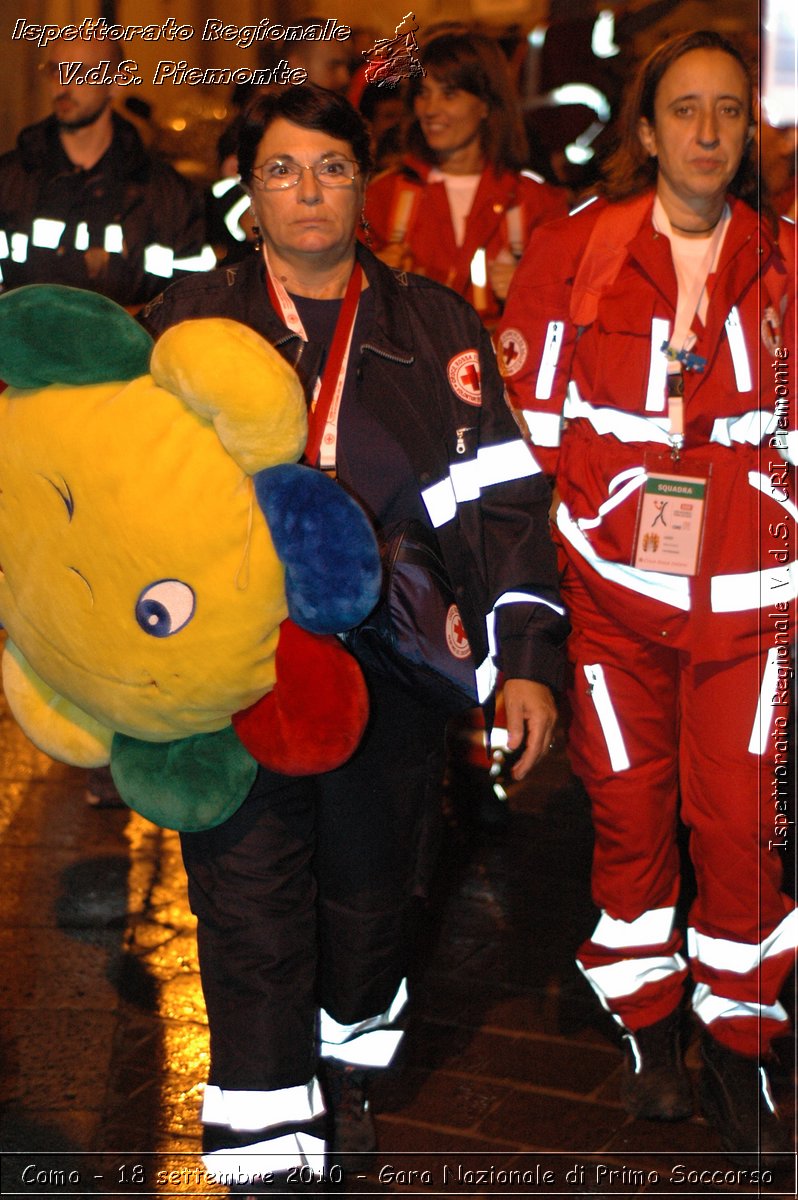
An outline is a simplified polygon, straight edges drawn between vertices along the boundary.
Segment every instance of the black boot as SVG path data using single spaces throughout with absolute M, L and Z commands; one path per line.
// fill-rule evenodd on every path
M 327 1107 L 331 1122 L 330 1135 L 331 1162 L 348 1171 L 367 1168 L 367 1163 L 364 1156 L 377 1149 L 377 1136 L 368 1096 L 369 1071 L 326 1058 L 319 1071 Z
M 692 1114 L 693 1105 L 689 1079 L 683 1063 L 681 1043 L 681 1017 L 678 1009 L 654 1024 L 624 1035 L 626 1042 L 626 1059 L 620 1099 L 631 1116 L 652 1120 L 676 1121 L 688 1118 Z
M 704 1032 L 702 1039 L 702 1067 L 699 1086 L 704 1115 L 716 1130 L 729 1160 L 742 1165 L 775 1168 L 791 1161 L 794 1150 L 787 1130 L 781 1121 L 772 1097 L 766 1070 L 757 1059 L 738 1054 Z

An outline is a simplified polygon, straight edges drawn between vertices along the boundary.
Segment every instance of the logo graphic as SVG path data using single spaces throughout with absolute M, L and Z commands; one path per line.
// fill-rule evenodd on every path
M 452 358 L 448 365 L 448 377 L 450 385 L 455 393 L 465 402 L 475 406 L 480 406 L 482 402 L 480 381 L 479 358 L 476 350 L 468 350 Z
M 521 370 L 527 358 L 528 346 L 523 336 L 518 329 L 510 328 L 502 331 L 499 340 L 501 355 L 501 369 L 504 376 L 509 377 Z
M 362 52 L 367 61 L 365 72 L 366 83 L 381 86 L 396 86 L 401 80 L 425 74 L 417 55 L 419 48 L 415 35 L 419 28 L 414 12 L 408 12 L 396 27 L 394 37 L 389 39 L 377 39 L 371 49 Z
M 447 646 L 453 657 L 461 660 L 467 658 L 471 652 L 462 621 L 457 606 L 453 604 L 449 607 L 446 618 L 446 627 L 445 632 Z

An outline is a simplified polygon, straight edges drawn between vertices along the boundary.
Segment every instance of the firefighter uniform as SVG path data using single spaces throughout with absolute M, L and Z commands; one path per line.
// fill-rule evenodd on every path
M 796 451 L 794 383 L 785 364 L 794 362 L 794 229 L 782 221 L 778 242 L 747 206 L 732 197 L 719 259 L 706 284 L 709 300 L 704 323 L 694 318 L 694 356 L 682 379 L 683 443 L 669 488 L 679 490 L 679 474 L 697 479 L 705 505 L 699 564 L 693 575 L 644 568 L 638 552 L 646 481 L 658 473 L 667 479 L 677 445 L 664 350 L 672 334 L 678 291 L 669 238 L 652 223 L 654 195 L 650 193 L 617 204 L 595 200 L 533 240 L 514 280 L 498 338 L 512 404 L 524 414 L 538 459 L 555 476 L 561 500 L 556 520 L 565 598 L 573 623 L 570 748 L 574 767 L 592 798 L 596 836 L 592 892 L 602 914 L 591 938 L 579 949 L 578 962 L 606 1008 L 630 1031 L 641 1030 L 675 1011 L 688 970 L 674 916 L 680 881 L 676 840 L 677 810 L 688 827 L 698 895 L 690 910 L 687 946 L 694 1011 L 719 1042 L 752 1058 L 786 1027 L 787 1015 L 777 999 L 798 942 L 798 913 L 780 889 L 785 818 L 791 629 L 798 577 L 794 460 Z
M 472 281 L 472 263 L 478 251 L 484 250 L 486 263 L 493 262 L 501 252 L 519 259 L 534 227 L 565 214 L 568 205 L 565 195 L 530 172 L 498 172 L 487 166 L 483 171 L 468 215 L 463 243 L 457 245 L 446 189 L 439 171 L 430 178 L 431 166 L 418 158 L 408 157 L 401 167 L 378 176 L 367 189 L 365 213 L 374 250 L 378 253 L 391 243 L 405 244 L 411 257 L 406 269 L 428 276 L 465 296 L 488 325 L 496 321 L 501 308 L 488 286 Z

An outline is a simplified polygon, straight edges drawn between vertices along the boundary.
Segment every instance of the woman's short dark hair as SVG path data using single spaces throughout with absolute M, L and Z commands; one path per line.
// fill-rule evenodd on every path
M 297 86 L 286 86 L 267 93 L 254 100 L 245 111 L 240 129 L 238 143 L 238 165 L 242 183 L 249 187 L 259 145 L 267 130 L 274 121 L 280 118 L 307 129 L 317 130 L 348 143 L 364 177 L 368 176 L 373 166 L 367 126 L 358 111 L 341 95 L 312 84 L 304 84 Z
M 495 39 L 479 34 L 458 31 L 441 33 L 431 38 L 422 49 L 419 59 L 425 71 L 446 86 L 463 90 L 477 97 L 487 105 L 488 115 L 482 130 L 482 153 L 496 170 L 520 170 L 528 164 L 528 146 L 517 95 L 513 85 L 506 57 Z M 436 162 L 436 157 L 426 143 L 417 120 L 412 120 L 406 134 L 407 148 L 427 162 Z M 407 100 L 411 109 L 423 83 L 423 76 L 414 75 L 409 84 Z
M 741 66 L 748 84 L 749 121 L 753 122 L 753 88 L 750 68 L 742 53 L 730 40 L 713 30 L 703 30 L 674 36 L 655 49 L 642 64 L 624 100 L 616 131 L 616 145 L 603 166 L 603 181 L 598 190 L 611 200 L 621 200 L 640 193 L 656 183 L 658 167 L 656 158 L 651 156 L 641 143 L 639 135 L 639 122 L 644 117 L 653 127 L 656 92 L 667 70 L 684 55 L 694 50 L 717 50 L 729 55 Z M 750 141 L 745 147 L 741 163 L 727 190 L 756 209 L 758 197 L 758 176 L 752 145 Z

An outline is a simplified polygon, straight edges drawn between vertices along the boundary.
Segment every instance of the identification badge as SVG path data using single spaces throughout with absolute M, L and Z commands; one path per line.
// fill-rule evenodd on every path
M 637 568 L 684 576 L 694 576 L 699 568 L 707 495 L 711 465 L 707 463 L 682 463 L 667 455 L 647 455 L 645 463 L 647 478 L 639 500 L 633 564 Z

